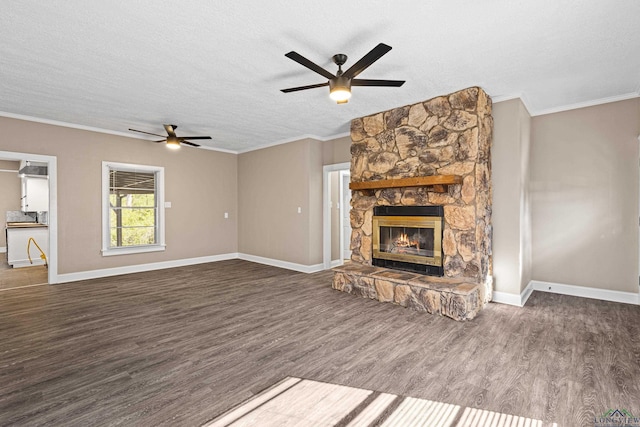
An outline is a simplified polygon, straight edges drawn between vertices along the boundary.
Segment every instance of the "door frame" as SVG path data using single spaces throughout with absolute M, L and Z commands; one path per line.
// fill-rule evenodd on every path
M 350 170 L 339 170 L 339 198 L 340 202 L 339 211 L 339 224 L 340 232 L 339 230 L 340 248 L 340 265 L 343 264 L 345 248 L 344 245 L 345 236 L 344 235 L 344 210 L 347 209 L 344 202 L 345 198 L 344 189 L 345 180 L 350 181 Z
M 58 250 L 57 240 L 58 232 L 57 209 L 57 157 L 53 156 L 37 154 L 16 152 L 0 151 L 0 159 L 13 161 L 28 160 L 39 162 L 47 163 L 48 167 L 49 199 L 49 211 L 48 215 L 49 225 L 48 229 L 49 235 L 49 244 L 47 256 L 48 266 L 48 283 L 53 284 L 58 283 Z
M 329 177 L 329 172 L 344 170 L 350 170 L 350 162 L 341 163 L 323 166 L 323 269 L 331 269 L 331 212 L 330 203 L 331 187 Z

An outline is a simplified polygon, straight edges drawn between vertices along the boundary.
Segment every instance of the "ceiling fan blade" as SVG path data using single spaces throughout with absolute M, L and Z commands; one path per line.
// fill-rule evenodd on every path
M 161 139 L 163 140 L 153 141 L 157 143 L 165 142 L 168 140 L 166 139 Z
M 189 140 L 193 139 L 198 140 L 212 139 L 211 136 L 186 136 L 182 137 L 182 136 L 178 138 L 181 140 Z
M 336 76 L 299 54 L 294 51 L 292 51 L 284 55 L 287 57 L 302 65 L 311 70 L 329 79 L 335 78 Z
M 372 86 L 395 87 L 399 87 L 403 85 L 406 81 L 394 80 L 389 80 L 367 79 L 354 79 L 350 81 L 352 86 Z
M 194 143 L 190 143 L 192 142 L 182 140 L 181 143 L 184 144 L 195 147 L 199 147 L 200 145 Z
M 317 84 L 304 86 L 291 88 L 281 90 L 282 92 L 287 93 L 303 90 L 321 87 L 328 86 L 330 82 L 326 82 L 326 83 Z
M 161 137 L 163 137 L 164 136 L 148 132 L 138 130 L 129 128 L 129 131 L 132 131 L 146 134 Z
M 169 124 L 165 124 L 163 125 L 165 129 L 165 130 L 169 136 L 176 137 L 175 130 L 177 127 L 177 126 Z
M 343 73 L 343 77 L 349 78 L 353 78 L 355 77 L 388 52 L 393 48 L 383 43 L 380 43 L 375 47 L 368 53 Z

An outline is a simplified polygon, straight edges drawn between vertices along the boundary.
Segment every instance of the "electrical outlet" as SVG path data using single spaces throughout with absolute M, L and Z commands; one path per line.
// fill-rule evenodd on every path
M 227 219 L 229 218 L 229 216 L 228 212 L 225 212 L 224 214 L 224 218 Z

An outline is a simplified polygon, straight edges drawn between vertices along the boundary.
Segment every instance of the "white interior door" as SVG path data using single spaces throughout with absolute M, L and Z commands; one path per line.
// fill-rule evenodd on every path
M 341 251 L 343 259 L 348 260 L 351 258 L 350 241 L 351 237 L 350 212 L 351 190 L 349 189 L 350 177 L 349 171 L 340 171 L 341 191 L 341 237 Z

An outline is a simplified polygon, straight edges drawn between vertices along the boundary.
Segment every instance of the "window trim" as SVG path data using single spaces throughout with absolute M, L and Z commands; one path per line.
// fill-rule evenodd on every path
M 165 238 L 165 219 L 164 186 L 164 167 L 134 164 L 103 161 L 102 164 L 102 248 L 101 250 L 102 256 L 110 256 L 131 254 L 164 251 L 166 249 Z M 157 221 L 158 242 L 155 244 L 113 248 L 109 247 L 110 241 L 110 230 L 109 215 L 110 205 L 109 201 L 110 189 L 110 184 L 109 175 L 110 169 L 114 169 L 132 172 L 138 171 L 143 172 L 152 172 L 156 174 Z

